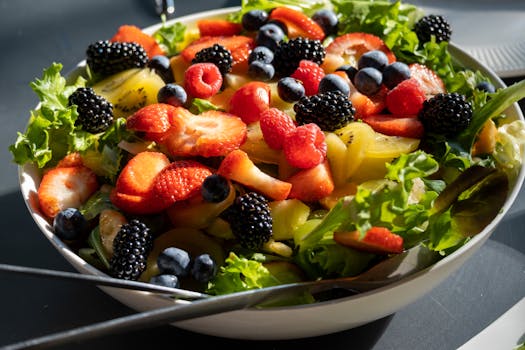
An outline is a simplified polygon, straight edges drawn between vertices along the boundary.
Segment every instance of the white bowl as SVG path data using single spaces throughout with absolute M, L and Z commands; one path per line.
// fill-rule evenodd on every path
M 501 211 L 486 228 L 458 250 L 426 269 L 400 281 L 373 291 L 331 301 L 299 306 L 240 310 L 179 322 L 174 325 L 180 328 L 204 334 L 238 339 L 265 340 L 291 339 L 323 335 L 353 328 L 387 316 L 405 307 L 430 291 L 460 267 L 486 241 L 505 215 L 515 200 L 522 184 L 525 174 L 522 168 L 515 182 L 511 184 L 509 195 Z M 53 234 L 51 225 L 38 210 L 36 194 L 40 179 L 39 171 L 32 165 L 26 165 L 19 168 L 20 185 L 22 194 L 31 215 L 42 232 L 75 269 L 84 274 L 104 275 L 104 273 L 85 262 L 57 237 Z M 100 287 L 108 294 L 131 308 L 141 311 L 174 304 L 172 300 L 145 292 L 129 291 L 108 287 Z M 488 68 L 451 43 L 450 48 L 453 57 L 472 69 L 478 69 L 491 79 L 497 87 L 504 87 L 504 83 Z M 225 8 L 191 15 L 172 20 L 181 22 L 189 25 L 198 19 L 214 16 L 223 16 L 239 8 Z M 523 119 L 523 115 L 516 103 L 505 112 L 510 120 Z M 160 27 L 159 23 L 144 30 L 151 33 Z M 183 300 L 176 303 L 188 303 Z

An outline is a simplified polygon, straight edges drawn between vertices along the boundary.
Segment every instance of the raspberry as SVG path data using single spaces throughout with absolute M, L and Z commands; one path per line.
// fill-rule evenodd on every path
M 264 139 L 270 148 L 275 149 L 281 149 L 283 145 L 283 141 L 287 134 L 294 130 L 296 127 L 292 118 L 284 112 L 276 108 L 271 108 L 262 113 L 260 120 L 260 125 Z
M 306 169 L 307 168 L 311 168 L 323 162 L 326 156 L 327 147 L 324 134 L 320 128 L 314 123 L 299 126 L 285 137 L 283 145 L 283 150 L 288 163 L 294 167 Z
M 212 63 L 197 63 L 191 65 L 186 71 L 184 76 L 185 84 L 185 88 L 188 93 L 194 97 L 201 98 L 208 98 L 216 94 L 220 89 L 223 82 L 222 75 L 218 67 Z
M 319 84 L 322 79 L 325 75 L 324 71 L 319 65 L 312 61 L 306 60 L 301 60 L 298 68 L 290 76 L 301 81 L 304 86 L 306 96 L 311 96 L 317 93 L 319 88 Z
M 386 100 L 386 106 L 391 113 L 395 115 L 417 115 L 423 106 L 423 104 L 426 99 L 425 93 L 418 82 L 414 79 L 411 78 L 403 81 L 387 93 Z

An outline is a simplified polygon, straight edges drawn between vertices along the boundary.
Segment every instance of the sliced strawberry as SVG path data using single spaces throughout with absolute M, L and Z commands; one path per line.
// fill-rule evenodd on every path
M 331 194 L 334 189 L 334 184 L 329 164 L 327 160 L 311 168 L 301 170 L 286 180 L 292 184 L 292 188 L 289 195 L 289 198 L 295 198 L 307 202 L 315 202 Z
M 386 99 L 386 106 L 391 113 L 395 115 L 417 115 L 422 108 L 423 104 L 426 99 L 425 93 L 416 79 L 411 78 L 401 82 L 388 92 Z
M 221 163 L 217 173 L 233 181 L 235 181 L 264 195 L 275 200 L 283 200 L 287 198 L 290 192 L 292 186 L 289 182 L 282 181 L 267 174 L 257 167 L 249 157 L 247 153 L 241 150 L 236 150 L 231 152 L 225 157 Z
M 403 252 L 403 237 L 393 233 L 388 229 L 383 227 L 373 226 L 361 237 L 360 231 L 342 232 L 335 232 L 333 237 L 336 242 L 343 245 L 354 248 L 354 249 L 378 254 L 397 254 Z
M 286 159 L 291 166 L 304 169 L 313 167 L 323 162 L 326 159 L 327 145 L 325 141 L 325 136 L 321 129 L 315 123 L 311 123 L 299 126 L 289 133 L 286 136 L 283 143 L 283 149 Z
M 48 217 L 53 218 L 61 211 L 68 208 L 79 208 L 99 187 L 96 174 L 90 169 L 84 166 L 74 166 L 70 167 L 58 167 L 50 170 L 44 174 L 38 189 L 38 197 L 41 211 Z
M 169 153 L 174 156 L 201 156 L 206 157 L 223 156 L 240 147 L 246 139 L 247 131 L 246 125 L 238 116 L 224 112 L 211 110 L 195 115 L 188 110 L 182 107 L 177 107 L 176 111 L 172 114 L 171 127 L 162 138 L 162 144 L 165 145 Z
M 132 214 L 141 215 L 152 214 L 161 212 L 164 208 L 161 206 L 161 202 L 149 193 L 142 195 L 137 195 L 122 193 L 113 188 L 110 194 L 111 203 L 124 212 Z
M 132 25 L 121 25 L 115 35 L 109 41 L 116 42 L 135 42 L 139 44 L 144 48 L 150 59 L 157 55 L 165 55 L 164 51 L 153 37 L 143 32 L 139 27 Z
M 426 66 L 418 63 L 414 63 L 409 65 L 410 70 L 411 74 L 411 78 L 416 79 L 425 93 L 427 99 L 439 93 L 445 93 L 446 89 L 444 84 L 441 78 L 432 70 Z
M 84 165 L 83 162 L 81 155 L 77 152 L 74 152 L 67 155 L 57 163 L 56 167 L 73 167 L 80 166 Z
M 285 138 L 287 134 L 294 130 L 296 126 L 292 118 L 287 114 L 281 110 L 276 108 L 271 108 L 261 113 L 260 123 L 260 127 L 265 141 L 271 149 L 281 149 Z
M 215 44 L 219 44 L 223 46 L 231 52 L 233 60 L 233 67 L 247 63 L 249 54 L 255 45 L 253 38 L 241 35 L 234 35 L 230 36 L 206 36 L 198 39 L 189 44 L 186 48 L 182 50 L 181 55 L 188 63 L 195 57 L 196 53 L 205 48 L 213 46 Z
M 201 37 L 210 36 L 231 36 L 240 34 L 242 30 L 242 25 L 239 23 L 230 22 L 230 21 L 222 19 L 215 18 L 213 19 L 202 19 L 197 21 L 197 26 Z
M 218 93 L 222 85 L 223 81 L 222 75 L 216 64 L 206 62 L 204 63 L 196 63 L 189 66 L 184 75 L 184 86 L 187 92 L 193 97 L 206 99 Z
M 373 128 L 377 132 L 391 136 L 399 136 L 413 138 L 422 138 L 424 134 L 424 127 L 420 120 L 415 115 L 403 116 L 396 116 L 385 114 L 381 115 L 375 115 L 364 118 L 362 120 Z
M 313 61 L 305 60 L 301 60 L 298 67 L 290 76 L 302 82 L 304 87 L 306 96 L 311 96 L 317 93 L 319 88 L 319 84 L 321 80 L 325 75 L 325 73 L 323 69 Z
M 355 32 L 351 33 L 347 33 L 335 38 L 326 48 L 326 60 L 330 61 L 333 54 L 335 62 L 350 64 L 357 67 L 357 62 L 362 55 L 367 52 L 373 50 L 381 50 L 386 54 L 389 60 L 389 64 L 397 60 L 393 52 L 389 49 L 381 38 L 372 34 L 360 32 Z
M 122 170 L 117 179 L 115 187 L 118 192 L 125 194 L 141 196 L 146 195 L 150 192 L 155 176 L 170 163 L 169 159 L 161 152 L 145 151 L 137 154 L 129 160 Z
M 175 108 L 173 105 L 158 103 L 157 104 L 153 104 L 143 107 L 127 118 L 126 123 L 126 127 L 130 130 L 152 133 L 162 133 L 166 131 L 170 128 L 170 116 L 173 112 Z
M 371 115 L 379 114 L 383 112 L 386 106 L 386 96 L 388 91 L 384 86 L 377 93 L 371 96 L 367 96 L 361 93 L 354 88 L 351 89 L 350 99 L 352 104 L 356 111 L 355 117 L 358 119 L 365 118 Z
M 174 204 L 175 202 L 185 200 L 195 195 L 199 192 L 205 178 L 212 174 L 211 170 L 206 166 L 194 160 L 179 160 L 173 162 L 163 169 L 154 179 L 152 190 L 152 194 L 159 202 L 159 206 L 165 209 Z
M 321 26 L 312 19 L 302 12 L 288 7 L 277 7 L 272 10 L 269 16 L 270 20 L 278 20 L 286 25 L 288 34 L 286 35 L 290 38 L 303 37 L 315 40 L 324 40 L 325 34 Z
M 255 122 L 259 120 L 262 113 L 270 108 L 271 89 L 269 85 L 263 82 L 257 81 L 252 81 L 245 84 L 235 91 L 230 100 L 230 105 L 229 112 L 239 117 L 247 124 Z

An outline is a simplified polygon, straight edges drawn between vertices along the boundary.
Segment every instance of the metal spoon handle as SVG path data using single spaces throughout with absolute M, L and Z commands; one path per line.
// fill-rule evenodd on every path
M 166 294 L 170 295 L 176 298 L 186 299 L 190 300 L 208 298 L 209 295 L 202 293 L 181 289 L 162 286 L 144 282 L 132 281 L 103 276 L 91 275 L 61 271 L 28 267 L 5 264 L 0 264 L 0 272 L 26 275 L 35 277 L 68 280 L 73 280 L 97 285 L 115 287 L 143 291 Z

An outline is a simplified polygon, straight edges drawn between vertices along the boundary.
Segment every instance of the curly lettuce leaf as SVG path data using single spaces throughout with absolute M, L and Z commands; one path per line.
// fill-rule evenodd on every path
M 185 42 L 186 30 L 186 26 L 179 22 L 175 22 L 172 24 L 168 25 L 163 17 L 163 22 L 161 27 L 153 34 L 153 36 L 157 42 L 164 50 L 168 56 L 172 56 L 177 54 L 183 46 L 182 44 Z
M 68 106 L 68 97 L 76 88 L 85 86 L 85 80 L 81 77 L 71 85 L 67 85 L 65 78 L 61 76 L 62 65 L 54 62 L 49 68 L 45 69 L 41 79 L 37 79 L 29 85 L 39 97 L 41 102 L 38 108 L 32 111 L 25 134 L 19 132 L 16 141 L 9 148 L 15 163 L 22 165 L 30 162 L 34 163 L 40 168 L 53 164 L 65 156 L 68 152 L 86 149 L 92 145 L 94 141 L 93 135 L 76 129 L 75 124 L 77 116 L 76 106 Z

